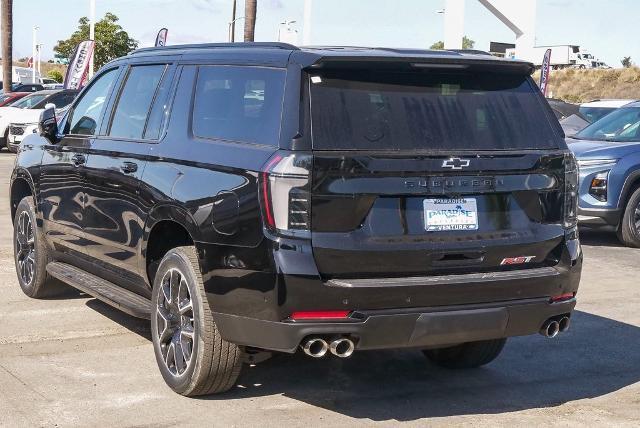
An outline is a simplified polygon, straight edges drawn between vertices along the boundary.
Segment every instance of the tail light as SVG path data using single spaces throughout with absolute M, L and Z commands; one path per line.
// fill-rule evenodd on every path
M 564 228 L 574 228 L 577 224 L 578 189 L 578 168 L 576 160 L 572 152 L 565 155 L 564 163 L 565 167 L 565 173 L 564 182 L 565 186 L 564 199 Z
M 304 153 L 284 154 L 279 152 L 272 156 L 266 164 L 260 175 L 260 188 L 264 222 L 266 227 L 275 234 L 306 237 L 310 234 L 311 208 L 310 184 L 311 178 L 312 156 Z

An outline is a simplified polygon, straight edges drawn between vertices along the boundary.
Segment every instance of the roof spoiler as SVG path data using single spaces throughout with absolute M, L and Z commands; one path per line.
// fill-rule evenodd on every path
M 494 59 L 484 56 L 480 58 L 471 58 L 467 57 L 455 58 L 396 57 L 335 56 L 321 57 L 306 69 L 320 69 L 327 68 L 331 69 L 362 68 L 394 69 L 437 70 L 441 71 L 448 70 L 465 70 L 484 71 L 496 73 L 501 73 L 531 75 L 535 70 L 533 63 L 512 60 Z

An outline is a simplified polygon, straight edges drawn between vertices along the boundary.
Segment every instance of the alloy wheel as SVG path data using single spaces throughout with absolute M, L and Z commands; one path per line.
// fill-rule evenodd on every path
M 635 227 L 637 233 L 640 234 L 640 202 L 636 205 L 635 210 L 633 216 L 632 221 Z
M 18 219 L 16 238 L 16 253 L 18 272 L 22 281 L 26 285 L 30 285 L 33 280 L 36 266 L 34 230 L 31 218 L 28 212 L 22 211 Z
M 195 335 L 193 305 L 186 278 L 179 270 L 174 268 L 169 270 L 162 279 L 156 310 L 157 332 L 157 338 L 165 366 L 173 376 L 180 377 L 189 369 L 192 359 Z

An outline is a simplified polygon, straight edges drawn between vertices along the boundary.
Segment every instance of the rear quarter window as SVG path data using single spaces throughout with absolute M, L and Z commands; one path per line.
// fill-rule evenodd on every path
M 198 137 L 277 146 L 279 139 L 285 77 L 285 71 L 280 69 L 255 67 L 199 66 L 198 71 L 192 121 L 193 134 Z
M 310 74 L 310 84 L 313 148 L 325 150 L 488 150 L 543 149 L 558 148 L 561 137 L 549 120 L 552 116 L 546 109 L 539 95 L 527 76 L 493 73 L 397 72 L 355 71 L 341 70 Z

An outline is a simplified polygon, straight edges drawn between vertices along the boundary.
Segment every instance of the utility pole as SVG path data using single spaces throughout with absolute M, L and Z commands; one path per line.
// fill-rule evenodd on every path
M 94 42 L 94 48 L 92 53 L 90 57 L 90 61 L 88 75 L 89 81 L 93 77 L 94 71 L 94 59 L 96 47 L 95 46 L 95 0 L 90 0 L 90 23 L 89 32 L 90 30 L 89 39 Z
M 38 44 L 37 47 L 37 69 L 38 73 L 42 78 L 41 69 L 41 53 L 44 45 L 42 44 Z
M 2 0 L 1 7 L 2 43 L 2 65 L 3 87 L 3 92 L 10 92 L 12 84 L 12 61 L 13 63 L 12 52 L 13 22 L 12 15 L 12 0 Z
M 32 82 L 30 83 L 38 83 L 36 80 L 36 70 L 37 48 L 38 50 L 37 41 L 37 32 L 39 28 L 38 26 L 34 26 L 33 29 L 32 52 L 31 64 L 32 70 Z
M 235 26 L 236 18 L 237 0 L 233 0 L 231 22 L 230 20 L 229 40 L 231 43 L 235 42 Z
M 311 14 L 312 8 L 312 0 L 305 0 L 304 6 L 303 29 L 303 39 L 302 44 L 305 46 L 309 46 L 311 43 L 311 28 L 312 12 Z
M 244 38 L 244 42 L 253 42 L 255 38 L 255 31 L 257 8 L 257 0 L 245 0 L 245 15 Z

